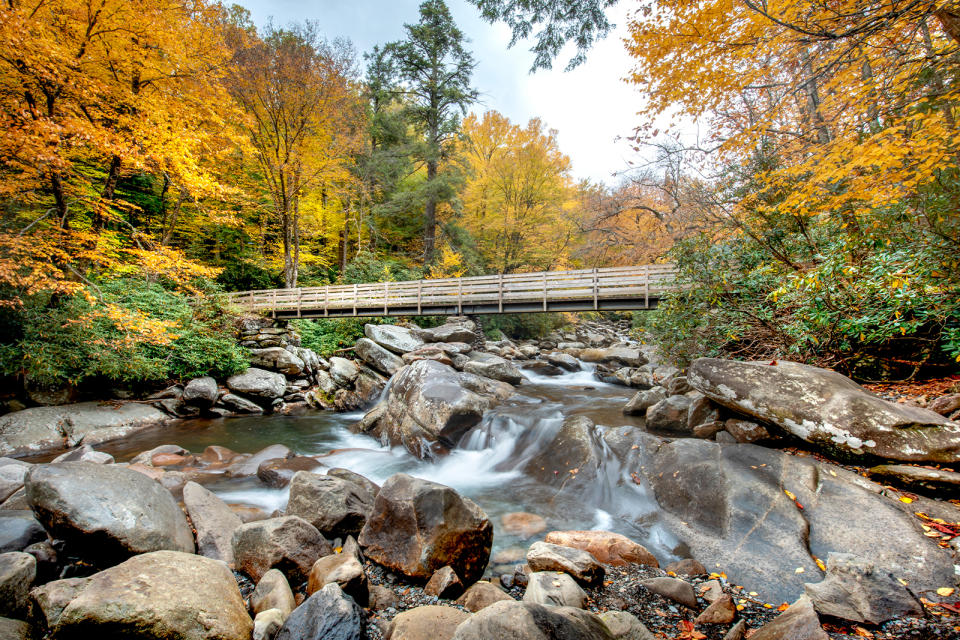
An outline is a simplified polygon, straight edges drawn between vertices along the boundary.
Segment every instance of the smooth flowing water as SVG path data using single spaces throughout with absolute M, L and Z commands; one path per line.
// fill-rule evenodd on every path
M 271 444 L 282 444 L 303 455 L 320 456 L 324 465 L 349 469 L 382 484 L 393 473 L 402 472 L 448 485 L 477 502 L 489 516 L 495 527 L 494 551 L 530 544 L 502 530 L 500 515 L 521 510 L 545 517 L 549 529 L 602 529 L 622 533 L 643 544 L 663 562 L 682 552 L 674 538 L 658 523 L 656 501 L 622 471 L 615 457 L 604 451 L 598 452 L 604 461 L 599 477 L 586 488 L 579 482 L 559 489 L 522 472 L 528 461 L 548 448 L 566 418 L 581 415 L 605 426 L 642 425 L 641 419 L 623 415 L 621 409 L 634 391 L 629 388 L 597 382 L 590 370 L 551 377 L 525 372 L 527 379 L 510 399 L 487 413 L 482 422 L 465 436 L 455 451 L 436 461 L 419 460 L 400 447 L 385 447 L 371 437 L 353 433 L 348 427 L 362 417 L 362 412 L 342 414 L 319 411 L 299 416 L 264 416 L 192 420 L 160 430 L 142 433 L 106 449 L 122 460 L 162 443 L 174 443 L 199 455 L 208 445 L 221 445 L 241 453 L 253 453 Z M 204 484 L 227 502 L 261 507 L 269 512 L 285 507 L 289 490 L 268 488 L 256 478 L 222 478 Z

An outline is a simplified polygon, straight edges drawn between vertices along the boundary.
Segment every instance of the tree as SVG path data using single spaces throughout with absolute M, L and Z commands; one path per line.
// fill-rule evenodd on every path
M 440 172 L 443 163 L 449 159 L 450 144 L 459 130 L 459 117 L 477 97 L 477 91 L 469 85 L 475 62 L 465 47 L 467 41 L 463 33 L 456 27 L 448 8 L 443 0 L 427 0 L 420 5 L 420 21 L 416 24 L 405 24 L 408 39 L 386 45 L 404 89 L 411 102 L 408 107 L 410 120 L 422 133 L 424 140 L 416 155 L 426 168 L 426 180 L 421 190 L 424 200 L 423 245 L 423 265 L 428 265 L 433 261 L 436 241 L 437 205 L 453 197 L 450 183 Z

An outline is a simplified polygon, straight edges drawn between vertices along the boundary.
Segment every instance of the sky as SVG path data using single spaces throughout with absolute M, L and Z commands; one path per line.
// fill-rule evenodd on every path
M 642 107 L 637 91 L 621 80 L 629 71 L 631 62 L 624 49 L 621 39 L 625 33 L 625 9 L 615 9 L 610 15 L 619 28 L 591 50 L 585 64 L 570 72 L 563 71 L 570 56 L 557 59 L 553 70 L 528 73 L 534 56 L 529 51 L 530 43 L 520 42 L 510 50 L 510 30 L 501 23 L 492 25 L 481 20 L 477 8 L 464 0 L 447 0 L 455 21 L 471 42 L 468 46 L 478 64 L 474 74 L 474 85 L 480 93 L 479 102 L 471 110 L 481 113 L 489 108 L 499 111 L 521 126 L 531 118 L 538 117 L 549 127 L 557 130 L 560 147 L 572 160 L 574 177 L 613 183 L 612 173 L 626 169 L 631 152 L 626 141 L 617 142 L 618 136 L 629 136 L 639 122 L 635 114 Z M 262 27 L 270 17 L 278 25 L 307 20 L 317 20 L 326 38 L 345 37 L 350 39 L 359 52 L 369 51 L 374 45 L 402 39 L 405 35 L 403 24 L 417 22 L 420 0 L 237 0 L 250 11 L 255 24 Z

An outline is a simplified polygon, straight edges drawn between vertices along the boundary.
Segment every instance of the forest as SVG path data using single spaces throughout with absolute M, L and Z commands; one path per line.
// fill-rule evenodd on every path
M 405 37 L 363 52 L 313 23 L 255 26 L 247 9 L 203 0 L 10 0 L 0 12 L 0 374 L 29 387 L 108 382 L 139 383 L 236 372 L 246 366 L 221 291 L 676 262 L 682 286 L 656 313 L 637 314 L 633 322 L 680 365 L 702 355 L 788 359 L 829 366 L 864 380 L 956 372 L 960 356 L 960 192 L 958 106 L 960 15 L 935 3 L 906 0 L 766 3 L 721 1 L 633 0 L 623 55 L 631 59 L 639 112 L 629 138 L 638 160 L 607 184 L 579 179 L 546 121 L 517 122 L 479 105 L 470 42 L 442 0 L 425 0 L 404 28 Z M 535 68 L 580 63 L 612 26 L 604 12 L 615 0 L 471 0 L 486 20 L 508 24 L 516 42 L 532 43 Z M 315 322 L 300 327 L 305 338 L 329 351 L 357 332 L 357 323 Z M 532 317 L 507 320 L 532 333 L 554 327 L 557 318 Z

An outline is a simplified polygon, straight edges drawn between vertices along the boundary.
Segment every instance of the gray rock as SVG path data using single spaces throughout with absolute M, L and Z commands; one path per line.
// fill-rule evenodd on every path
M 363 329 L 366 337 L 383 347 L 397 354 L 403 354 L 418 349 L 424 345 L 424 341 L 416 335 L 409 329 L 392 325 L 382 325 L 366 324 Z
M 605 574 L 603 566 L 598 563 L 590 553 L 574 548 L 543 542 L 535 542 L 529 549 L 526 558 L 531 570 L 535 572 L 550 571 L 567 573 L 582 585 L 595 585 L 601 583 Z
M 548 607 L 529 602 L 503 601 L 488 606 L 459 625 L 452 640 L 489 640 L 494 639 L 529 640 L 610 640 L 614 637 L 599 617 L 579 609 L 568 607 Z
M 190 380 L 184 387 L 181 399 L 185 404 L 201 408 L 209 408 L 216 402 L 218 394 L 218 389 L 216 380 L 208 375 Z
M 15 618 L 24 618 L 30 610 L 30 590 L 36 575 L 36 559 L 30 554 L 19 552 L 8 552 L 0 554 L 0 616 Z
M 899 461 L 948 463 L 960 460 L 960 423 L 952 422 L 940 415 L 922 408 L 886 401 L 868 392 L 848 378 L 838 373 L 801 364 L 783 361 L 772 367 L 769 363 L 740 362 L 704 358 L 694 361 L 687 378 L 693 386 L 718 403 L 760 421 L 773 424 L 829 452 L 858 456 L 866 454 Z
M 772 621 L 764 625 L 750 636 L 751 640 L 829 640 L 829 636 L 822 628 L 816 613 L 809 598 L 803 595 Z
M 710 399 L 697 392 L 693 392 L 693 394 L 687 396 L 692 399 L 688 411 L 688 428 L 692 431 L 700 425 L 714 422 L 719 420 L 719 407 Z M 683 378 L 684 382 L 687 379 Z
M 690 435 L 693 431 L 688 426 L 688 417 L 691 401 L 687 396 L 670 396 L 649 407 L 646 413 L 646 426 L 649 430 L 681 435 Z
M 948 395 L 942 396 L 933 400 L 927 405 L 927 409 L 939 414 L 946 416 L 960 410 L 960 393 L 954 393 Z
M 466 343 L 473 343 L 478 337 L 476 330 L 476 325 L 471 321 L 465 322 L 448 322 L 443 325 L 431 328 L 419 330 L 415 333 L 427 343 L 449 343 L 453 342 Z
M 463 366 L 463 371 L 469 373 L 485 377 L 515 385 L 520 384 L 524 378 L 522 374 L 518 368 L 506 360 L 498 356 L 494 356 L 487 354 L 483 354 L 487 357 L 480 359 L 472 359 Z
M 34 628 L 29 623 L 19 620 L 2 617 L 0 617 L 0 636 L 6 640 L 32 640 L 36 637 Z
M 611 365 L 616 365 L 630 367 L 639 367 L 647 364 L 647 359 L 643 353 L 638 349 L 623 347 L 612 347 L 603 349 L 593 348 L 584 349 L 580 354 L 580 359 L 586 362 L 601 363 Z
M 366 492 L 370 495 L 371 501 L 375 498 L 381 487 L 364 476 L 344 468 L 331 468 L 326 471 L 326 475 L 329 477 L 339 478 L 360 486 Z
M 307 593 L 312 594 L 320 590 L 330 583 L 339 585 L 343 592 L 350 596 L 361 606 L 366 606 L 369 600 L 368 581 L 362 565 L 358 559 L 351 553 L 334 553 L 317 560 L 312 567 L 308 578 Z
M 331 377 L 336 384 L 341 387 L 348 387 L 356 380 L 359 375 L 360 371 L 356 364 L 347 359 L 335 356 L 330 358 L 330 365 L 328 372 Z
M 355 601 L 343 593 L 337 584 L 329 584 L 306 599 L 306 601 L 291 613 L 276 636 L 276 640 L 361 640 L 365 637 L 362 611 Z
M 762 425 L 751 421 L 736 419 L 727 419 L 724 424 L 724 428 L 738 443 L 757 443 L 768 442 L 775 439 L 768 430 Z
M 375 494 L 371 493 L 368 486 L 338 477 L 316 474 L 303 471 L 295 473 L 290 484 L 289 502 L 286 510 L 288 514 L 302 517 L 313 525 L 324 535 L 331 538 L 358 535 L 373 507 Z
M 268 609 L 255 614 L 252 640 L 273 640 L 281 628 L 286 618 L 283 612 L 279 609 Z
M 86 402 L 69 405 L 31 408 L 0 416 L 0 455 L 33 453 L 77 446 L 81 441 L 94 444 L 122 438 L 141 430 L 166 423 L 169 419 L 166 413 L 150 405 L 138 403 L 124 403 L 107 405 L 97 402 Z
M 99 465 L 83 461 L 34 466 L 27 475 L 25 488 L 31 507 L 38 519 L 52 536 L 64 540 L 80 555 L 98 563 L 113 563 L 134 554 L 160 550 L 171 550 L 192 553 L 194 549 L 193 535 L 182 510 L 167 490 L 157 482 L 138 472 L 115 465 Z
M 303 374 L 307 366 L 304 360 L 289 350 L 281 347 L 271 347 L 259 349 L 250 349 L 250 365 L 292 376 Z
M 31 544 L 45 540 L 47 536 L 46 532 L 34 515 L 29 509 L 23 510 L 0 510 L 0 553 L 15 551 L 21 551 Z
M 232 540 L 233 533 L 242 523 L 241 519 L 216 495 L 195 482 L 187 482 L 183 489 L 183 500 L 188 514 L 196 531 L 197 549 L 201 555 L 226 562 L 231 567 L 234 563 Z
M 262 576 L 250 598 L 250 608 L 256 614 L 273 609 L 281 611 L 283 620 L 296 608 L 295 598 L 287 580 L 281 571 L 275 569 L 271 569 Z
M 804 585 L 805 593 L 810 599 L 818 613 L 852 621 L 879 624 L 900 616 L 923 616 L 923 606 L 911 592 L 888 572 L 877 567 L 871 562 L 846 554 L 831 553 L 828 557 L 826 576 L 822 582 Z
M 572 372 L 581 371 L 581 363 L 575 358 L 568 354 L 560 352 L 554 352 L 546 355 L 545 358 L 547 362 L 553 365 Z
M 330 543 L 310 523 L 297 516 L 287 516 L 243 524 L 234 531 L 232 542 L 236 568 L 258 582 L 266 572 L 274 568 L 281 570 L 288 578 L 297 584 L 305 580 L 317 559 L 333 552 Z
M 376 496 L 374 507 L 361 532 L 358 541 L 369 559 L 414 578 L 429 579 L 440 567 L 451 566 L 465 583 L 472 583 L 481 576 L 489 560 L 493 536 L 493 527 L 483 510 L 472 501 L 461 496 L 451 488 L 404 474 L 395 474 L 388 479 Z
M 394 375 L 404 364 L 403 360 L 388 350 L 367 338 L 360 338 L 354 345 L 353 350 L 362 360 L 375 369 L 387 375 Z
M 57 629 L 57 638 L 130 637 L 157 639 L 178 638 L 184 640 L 204 640 L 215 638 L 226 640 L 249 640 L 253 625 L 248 614 L 235 579 L 224 563 L 200 556 L 170 551 L 158 551 L 133 557 L 122 564 L 93 575 L 86 587 L 63 609 Z
M 583 608 L 587 598 L 586 594 L 571 576 L 565 573 L 554 571 L 537 571 L 528 575 L 529 581 L 523 597 L 523 602 L 550 606 Z
M 260 465 L 269 460 L 293 458 L 294 454 L 286 445 L 276 444 L 265 447 L 251 456 L 237 456 L 225 470 L 225 475 L 232 477 L 244 477 L 256 475 L 259 469 Z
M 677 603 L 692 609 L 698 609 L 696 594 L 691 584 L 681 579 L 669 577 L 657 577 L 639 581 L 640 584 L 650 592 L 660 595 Z
M 90 582 L 90 577 L 83 577 L 79 578 L 70 578 L 52 581 L 35 588 L 30 592 L 30 596 L 39 608 L 45 620 L 47 629 L 55 628 L 64 609 L 86 586 Z
M 667 398 L 666 390 L 662 387 L 654 387 L 650 389 L 637 392 L 623 408 L 623 413 L 627 415 L 646 415 L 648 409 Z
M 263 412 L 263 408 L 259 405 L 240 396 L 228 393 L 223 395 L 220 400 L 222 404 L 231 410 L 240 413 L 258 414 Z
M 868 470 L 870 477 L 925 493 L 931 492 L 952 495 L 960 494 L 960 473 L 957 472 L 906 465 L 878 465 Z
M 637 617 L 625 611 L 607 611 L 598 615 L 602 622 L 606 625 L 612 636 L 618 640 L 657 640 L 654 636 Z
M 14 460 L 9 463 L 0 463 L 0 502 L 4 501 L 24 486 L 24 479 L 29 469 L 29 465 Z
M 276 458 L 265 460 L 258 466 L 256 475 L 265 484 L 274 488 L 282 488 L 288 486 L 297 472 L 312 472 L 322 468 L 322 464 L 315 458 L 307 456 L 294 456 L 289 458 Z
M 470 614 L 449 606 L 426 605 L 402 612 L 394 618 L 387 634 L 388 640 L 448 640 L 454 636 L 457 626 L 469 618 Z
M 283 397 L 286 389 L 286 379 L 283 374 L 252 367 L 247 369 L 242 373 L 229 377 L 226 381 L 227 387 L 233 392 L 260 402 L 269 402 Z

